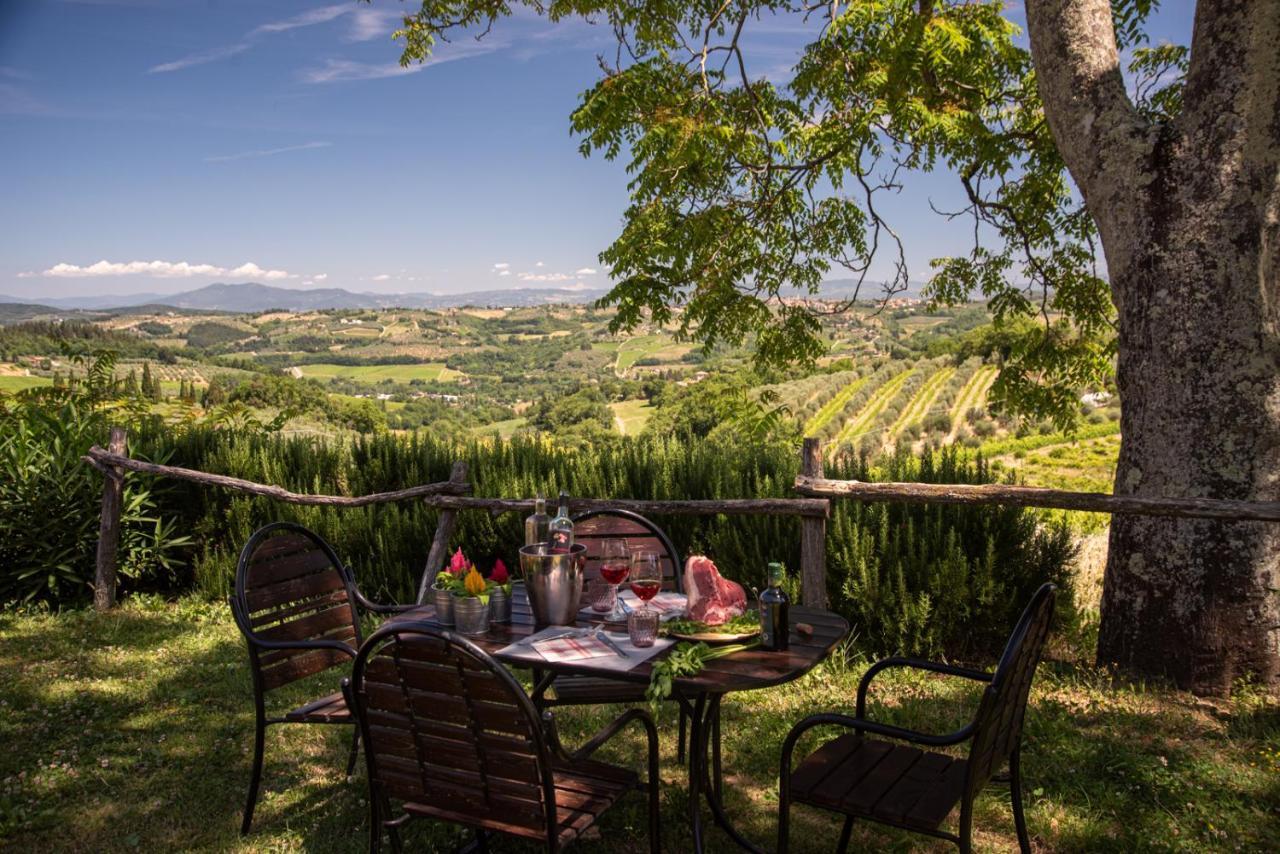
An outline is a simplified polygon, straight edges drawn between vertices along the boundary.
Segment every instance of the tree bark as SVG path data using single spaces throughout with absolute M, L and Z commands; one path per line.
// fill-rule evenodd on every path
M 1107 0 L 1037 0 L 1026 7 L 1039 85 L 1054 137 L 1099 227 L 1118 313 L 1117 381 L 1122 405 L 1122 439 L 1115 495 L 1275 501 L 1280 498 L 1280 239 L 1280 179 L 1276 176 L 1280 137 L 1280 4 L 1273 0 L 1202 0 L 1198 5 L 1182 115 L 1169 125 L 1151 125 L 1126 104 Z M 1098 662 L 1174 679 L 1180 686 L 1205 694 L 1226 694 L 1236 679 L 1249 675 L 1271 684 L 1280 679 L 1280 524 L 1122 516 L 1113 519 L 1103 596 Z

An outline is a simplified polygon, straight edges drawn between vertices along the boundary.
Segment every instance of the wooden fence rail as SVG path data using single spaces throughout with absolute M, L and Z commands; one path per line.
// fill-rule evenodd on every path
M 800 474 L 793 485 L 802 498 L 757 498 L 702 500 L 571 499 L 571 511 L 622 509 L 649 515 L 774 515 L 799 517 L 801 524 L 801 571 L 803 603 L 817 608 L 826 606 L 825 535 L 831 499 L 842 498 L 862 501 L 980 505 L 1004 504 L 1029 507 L 1241 521 L 1280 522 L 1280 502 L 1256 502 L 1224 499 L 1127 496 L 1001 484 L 942 484 L 866 482 L 828 479 L 824 477 L 822 445 L 818 439 L 804 439 Z M 357 507 L 415 498 L 441 511 L 419 590 L 419 602 L 423 601 L 431 579 L 444 561 L 458 510 L 486 511 L 493 515 L 531 510 L 535 501 L 526 499 L 472 496 L 465 462 L 455 463 L 449 480 L 399 490 L 354 497 L 294 493 L 279 487 L 216 474 L 136 460 L 125 455 L 125 431 L 113 427 L 109 451 L 93 446 L 84 459 L 106 474 L 95 580 L 95 605 L 102 610 L 114 604 L 122 481 L 126 471 L 172 478 L 226 488 L 293 504 L 341 507 Z

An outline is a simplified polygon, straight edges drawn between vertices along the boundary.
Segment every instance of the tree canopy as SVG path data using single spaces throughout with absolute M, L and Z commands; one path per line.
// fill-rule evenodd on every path
M 928 275 L 927 295 L 950 304 L 981 294 L 1000 324 L 1019 319 L 1018 334 L 991 395 L 997 404 L 1069 425 L 1077 410 L 1076 390 L 1107 377 L 1114 353 L 1113 308 L 1108 284 L 1099 270 L 1095 225 L 1075 191 L 1046 122 L 1029 48 L 999 1 L 881 0 L 822 4 L 805 0 L 527 0 L 425 0 L 399 30 L 405 64 L 426 60 L 438 39 L 485 34 L 519 7 L 555 21 L 574 16 L 611 27 L 618 41 L 613 57 L 600 57 L 601 78 L 582 94 L 570 120 L 583 154 L 627 160 L 630 200 L 620 235 L 600 255 L 617 283 L 605 301 L 617 307 L 615 329 L 633 328 L 648 316 L 708 345 L 754 338 L 756 358 L 762 365 L 812 360 L 822 353 L 820 304 L 791 298 L 813 295 L 833 272 L 856 278 L 862 299 L 903 292 L 913 276 Z M 972 222 L 973 241 L 967 255 L 934 258 L 929 272 L 908 269 L 906 248 L 878 202 L 917 173 L 945 168 L 957 176 L 968 204 L 937 216 Z M 1186 51 L 1178 46 L 1146 47 L 1142 27 L 1154 0 L 1117 0 L 1113 5 L 1117 36 L 1134 58 L 1131 69 L 1140 110 L 1158 120 L 1176 112 Z M 812 36 L 787 74 L 763 74 L 745 46 L 753 30 L 780 21 L 811 28 Z M 893 271 L 887 282 L 870 281 L 886 264 Z

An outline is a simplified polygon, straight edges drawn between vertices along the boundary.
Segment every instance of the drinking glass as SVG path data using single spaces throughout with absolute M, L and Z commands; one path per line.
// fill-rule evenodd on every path
M 650 609 L 646 606 L 646 608 L 634 610 L 628 617 L 627 622 L 628 634 L 631 644 L 637 648 L 647 648 L 654 645 L 658 632 L 659 614 L 656 610 Z
M 629 572 L 627 543 L 624 539 L 605 539 L 602 543 L 600 574 L 604 581 L 609 584 L 612 590 L 614 602 L 605 619 L 612 622 L 622 621 L 625 615 L 617 601 L 618 586 L 626 580 Z
M 642 610 L 646 612 L 650 611 L 648 602 L 655 597 L 661 589 L 662 577 L 658 556 L 652 552 L 638 552 L 632 555 L 629 579 L 631 589 L 643 604 Z

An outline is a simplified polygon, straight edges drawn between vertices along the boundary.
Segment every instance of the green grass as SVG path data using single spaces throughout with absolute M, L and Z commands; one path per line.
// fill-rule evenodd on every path
M 0 375 L 0 392 L 15 392 L 33 388 L 52 385 L 52 379 L 44 377 L 32 376 Z
M 891 403 L 906 382 L 919 368 L 913 367 L 890 378 L 868 399 L 860 411 L 847 420 L 829 447 L 833 451 L 839 448 L 842 444 L 855 442 L 876 417 Z
M 671 346 L 672 342 L 667 336 L 654 335 L 634 337 L 618 344 L 615 370 L 620 376 L 633 366 L 637 360 L 651 356 L 655 356 L 663 349 Z
M 300 365 L 305 377 L 320 379 L 342 378 L 354 381 L 375 383 L 385 380 L 390 380 L 400 383 L 407 383 L 415 379 L 427 381 L 448 381 L 456 378 L 459 374 L 449 369 L 442 363 L 349 366 L 325 363 Z
M 623 435 L 635 435 L 642 431 L 652 412 L 653 408 L 647 400 L 629 400 L 610 404 L 610 408 L 613 412 L 615 419 L 615 425 Z
M 506 439 L 511 437 L 516 430 L 524 426 L 528 423 L 528 419 L 524 417 L 518 417 L 511 419 L 491 423 L 474 428 L 472 432 L 477 435 L 490 436 L 496 430 L 502 438 Z
M 363 766 L 350 781 L 343 776 L 348 733 L 339 727 L 278 726 L 268 731 L 266 775 L 252 835 L 237 835 L 251 751 L 252 695 L 244 647 L 223 603 L 132 601 L 112 613 L 0 614 L 0 845 L 16 851 L 92 850 L 285 851 L 357 852 L 367 848 L 366 786 Z M 1233 701 L 1208 704 L 1178 692 L 1111 678 L 1089 667 L 1051 661 L 1041 667 L 1028 714 L 1023 761 L 1029 828 L 1038 851 L 1259 851 L 1280 849 L 1280 703 L 1246 687 Z M 774 846 L 777 763 L 782 739 L 795 721 L 816 711 L 850 710 L 857 682 L 866 665 L 838 658 L 795 683 L 729 697 L 722 708 L 727 808 L 749 838 L 770 851 Z M 942 733 L 963 722 L 976 700 L 970 683 L 892 670 L 877 679 L 869 714 L 880 720 Z M 669 707 L 660 721 L 664 851 L 690 851 L 684 770 L 675 760 L 676 714 Z M 631 794 L 606 816 L 597 835 L 573 847 L 584 854 L 646 851 L 642 798 Z M 978 851 L 1009 851 L 1016 846 L 1006 790 L 995 785 L 980 797 L 974 814 Z M 793 850 L 803 854 L 833 851 L 840 824 L 832 815 L 801 807 L 793 814 Z M 919 837 L 859 823 L 851 850 L 950 851 L 954 848 Z M 460 830 L 421 820 L 407 830 L 407 851 L 447 851 L 464 840 Z M 564 709 L 556 713 L 564 741 L 572 748 L 618 710 Z M 602 751 L 602 758 L 638 767 L 639 741 L 632 733 Z M 286 705 L 335 689 L 336 671 L 277 701 Z M 713 853 L 736 850 L 715 826 L 706 832 Z M 496 851 L 534 851 L 532 846 L 501 841 Z
M 930 376 L 903 408 L 899 416 L 887 431 L 886 441 L 894 441 L 901 431 L 910 425 L 922 421 L 928 412 L 931 405 L 945 384 L 955 372 L 955 367 L 948 367 L 937 371 Z

